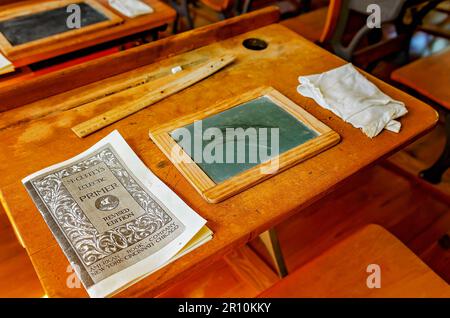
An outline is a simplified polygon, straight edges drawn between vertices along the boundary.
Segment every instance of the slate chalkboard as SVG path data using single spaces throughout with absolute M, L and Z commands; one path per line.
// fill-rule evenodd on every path
M 261 159 L 259 155 L 259 147 L 266 147 L 270 148 L 262 150 L 273 158 L 270 128 L 279 128 L 279 152 L 274 155 L 276 156 L 296 147 L 318 136 L 318 133 L 306 126 L 293 116 L 273 102 L 270 98 L 263 96 L 237 106 L 207 118 L 203 119 L 201 135 L 209 128 L 216 127 L 220 129 L 224 138 L 215 142 L 223 143 L 223 158 L 221 163 L 210 163 L 202 162 L 197 164 L 216 184 L 224 181 L 261 163 Z M 238 163 L 237 152 L 237 141 L 232 134 L 227 136 L 226 128 L 255 128 L 259 135 L 262 128 L 268 128 L 266 136 L 267 140 L 259 140 L 256 144 L 250 142 L 250 137 L 240 141 L 245 143 L 245 161 L 242 163 Z M 191 138 L 190 147 L 184 147 L 186 141 L 181 140 L 177 140 L 175 130 L 170 134 L 193 160 L 192 149 L 194 149 L 193 141 L 195 135 L 194 124 L 191 124 L 184 127 L 190 131 Z M 234 163 L 226 163 L 226 144 L 234 140 Z M 257 158 L 251 162 L 249 154 L 249 150 L 257 154 Z M 202 141 L 202 150 L 203 148 L 212 141 Z M 202 138 L 197 136 L 197 140 L 202 140 Z
M 241 94 L 219 101 L 213 106 L 171 121 L 158 127 L 150 128 L 149 136 L 202 197 L 210 203 L 218 203 L 314 156 L 337 144 L 341 140 L 339 135 L 304 109 L 272 87 L 259 87 Z M 270 131 L 276 127 L 279 135 L 271 137 Z M 236 153 L 236 145 L 241 150 Z M 242 132 L 236 133 L 239 127 Z
M 63 7 L 41 12 L 34 13 L 29 15 L 21 16 L 0 22 L 0 32 L 2 33 L 12 46 L 16 46 L 58 34 L 73 30 L 67 27 L 67 19 L 71 13 L 68 13 L 65 6 Z M 81 14 L 81 27 L 83 27 L 105 21 L 109 20 L 107 16 L 97 10 L 86 3 L 83 2 L 78 4 L 80 6 Z

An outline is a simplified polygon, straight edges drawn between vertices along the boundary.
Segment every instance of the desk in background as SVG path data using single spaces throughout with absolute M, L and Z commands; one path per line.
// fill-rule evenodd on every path
M 82 34 L 52 42 L 46 45 L 32 47 L 28 50 L 22 51 L 9 57 L 4 51 L 3 54 L 13 63 L 16 68 L 25 68 L 27 75 L 21 79 L 28 79 L 32 77 L 40 75 L 46 72 L 38 71 L 32 76 L 34 72 L 27 67 L 29 65 L 57 58 L 63 56 L 67 56 L 66 60 L 75 58 L 67 55 L 76 51 L 78 56 L 83 54 L 92 59 L 116 52 L 118 47 L 125 43 L 149 36 L 153 39 L 157 39 L 158 31 L 164 30 L 167 26 L 175 20 L 176 12 L 168 5 L 158 0 L 143 0 L 154 9 L 153 13 L 132 18 L 129 18 L 120 14 L 108 5 L 108 0 L 97 0 L 98 2 L 123 20 L 121 23 L 117 24 L 91 32 Z M 38 0 L 32 0 L 28 1 L 16 1 L 6 5 L 0 6 L 0 12 L 10 9 L 11 10 L 27 5 L 42 2 Z M 0 81 L 8 81 L 14 77 L 20 78 L 20 74 L 16 76 L 0 76 Z M 75 63 L 65 61 L 64 65 L 59 66 L 62 68 Z M 96 48 L 93 50 L 88 48 Z

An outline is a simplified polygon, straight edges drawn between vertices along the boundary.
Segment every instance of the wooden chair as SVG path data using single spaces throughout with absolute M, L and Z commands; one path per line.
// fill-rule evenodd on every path
M 313 42 L 318 43 L 325 43 L 330 40 L 337 23 L 341 7 L 342 0 L 330 0 L 329 6 L 320 8 L 283 21 L 280 23 L 283 25 Z
M 381 28 L 395 25 L 401 17 L 402 10 L 406 0 L 380 0 L 376 1 L 370 0 L 343 0 L 341 6 L 340 14 L 337 20 L 334 32 L 329 41 L 333 51 L 338 55 L 347 60 L 357 60 L 355 63 L 364 65 L 375 62 L 400 50 L 405 49 L 405 45 L 409 48 L 409 42 L 396 30 L 395 35 L 391 36 L 392 32 L 383 32 L 384 30 L 370 28 L 367 23 L 366 15 L 368 6 L 372 4 L 376 4 L 380 6 L 381 12 Z M 351 26 L 351 18 L 354 13 L 360 16 L 362 23 L 356 32 L 357 26 Z M 381 36 L 379 39 L 369 39 L 364 45 L 360 45 L 365 38 L 375 33 L 375 37 Z M 347 44 L 346 37 L 350 32 L 351 38 Z
M 281 22 L 285 26 L 313 41 L 329 49 L 341 57 L 359 66 L 369 70 L 373 68 L 379 61 L 396 53 L 404 53 L 408 57 L 410 39 L 414 31 L 421 22 L 424 16 L 443 0 L 432 0 L 420 9 L 414 12 L 410 23 L 406 24 L 403 19 L 407 10 L 412 4 L 417 5 L 425 0 L 330 0 L 330 4 L 327 9 L 321 9 Z M 367 9 L 369 4 L 378 4 L 381 9 L 381 29 L 371 29 L 367 24 Z
M 289 275 L 261 294 L 259 297 L 285 297 L 289 298 L 300 297 L 434 297 L 450 297 L 450 286 L 437 275 L 402 243 L 385 229 L 377 225 L 370 225 L 365 227 L 333 247 L 323 254 Z M 380 286 L 376 285 L 377 281 L 376 277 L 378 269 Z
M 446 135 L 447 141 L 443 152 L 435 164 L 428 169 L 420 173 L 421 177 L 428 182 L 436 184 L 441 182 L 442 176 L 450 166 L 450 93 L 449 89 L 450 85 L 450 48 L 444 51 L 416 61 L 396 70 L 391 74 L 391 78 L 405 86 L 412 89 L 442 107 L 446 113 L 445 121 L 446 125 Z
M 173 25 L 172 31 L 175 35 L 178 31 L 178 29 L 180 22 L 180 18 L 185 18 L 187 22 L 188 30 L 190 30 L 194 28 L 194 23 L 189 9 L 189 5 L 194 1 L 191 0 L 168 0 L 169 4 L 176 10 L 177 15 Z
M 247 13 L 251 10 L 253 3 L 258 1 L 248 0 L 198 0 L 206 6 L 219 14 L 219 19 L 222 20 L 238 15 Z M 189 8 L 190 4 L 195 5 L 197 0 L 168 0 L 172 7 L 176 9 L 177 13 L 177 18 L 174 24 L 173 33 L 177 33 L 178 29 L 179 19 L 183 16 L 187 21 L 187 25 L 188 29 L 193 29 L 194 27 L 193 19 Z M 273 1 L 268 0 L 266 4 L 279 6 L 281 14 L 286 13 L 298 12 L 297 7 L 293 5 L 290 1 Z M 298 8 L 300 8 L 302 12 L 309 11 L 311 4 L 311 0 L 297 0 L 298 4 Z
M 276 1 L 272 0 L 236 0 L 237 4 L 240 14 L 246 13 L 255 7 L 260 8 L 263 6 L 272 5 L 277 6 L 280 10 L 281 16 L 290 16 L 298 14 L 301 12 L 309 12 L 313 6 L 313 0 L 296 0 L 292 1 L 286 0 L 280 0 Z M 327 0 L 322 0 L 320 1 L 316 0 L 318 6 L 322 4 L 320 3 Z
M 218 13 L 220 19 L 222 20 L 230 17 L 234 14 L 232 13 L 235 3 L 238 1 L 228 0 L 200 0 L 203 4 L 210 8 Z
M 168 0 L 170 4 L 177 12 L 177 16 L 173 26 L 173 34 L 177 33 L 180 20 L 182 17 L 186 19 L 187 25 L 187 29 L 190 30 L 194 28 L 194 20 L 191 13 L 190 9 L 190 5 L 197 6 L 197 0 Z M 239 0 L 200 0 L 204 5 L 217 12 L 220 20 L 223 20 L 230 17 L 234 15 L 233 13 Z
M 217 12 L 221 20 L 229 18 L 236 15 L 244 14 L 249 12 L 254 2 L 258 2 L 259 1 L 247 0 L 200 0 L 204 5 Z M 271 5 L 278 6 L 281 14 L 292 12 L 296 10 L 296 8 L 291 2 L 282 0 L 278 1 L 270 0 L 261 0 L 263 6 Z M 297 0 L 299 3 L 299 7 L 306 10 L 309 6 L 311 1 L 309 0 Z

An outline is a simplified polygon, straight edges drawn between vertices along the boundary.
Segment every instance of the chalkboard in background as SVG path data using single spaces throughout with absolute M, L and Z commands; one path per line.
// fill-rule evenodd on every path
M 29 15 L 21 16 L 0 22 L 0 31 L 6 38 L 12 46 L 15 46 L 30 42 L 58 34 L 73 30 L 67 27 L 67 19 L 71 13 L 67 12 L 66 6 L 63 7 L 41 12 L 35 13 Z M 88 3 L 79 3 L 81 11 L 81 27 L 83 27 L 105 21 L 109 20 L 107 16 L 93 8 Z

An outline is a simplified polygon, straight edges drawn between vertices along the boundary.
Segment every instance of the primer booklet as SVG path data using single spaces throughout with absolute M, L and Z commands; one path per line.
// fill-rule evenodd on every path
M 23 179 L 23 183 L 53 234 L 91 297 L 103 297 L 112 295 L 211 239 L 213 233 L 205 226 L 206 221 L 195 212 L 148 169 L 132 150 L 118 132 L 114 131 L 85 152 L 73 158 L 42 170 Z

